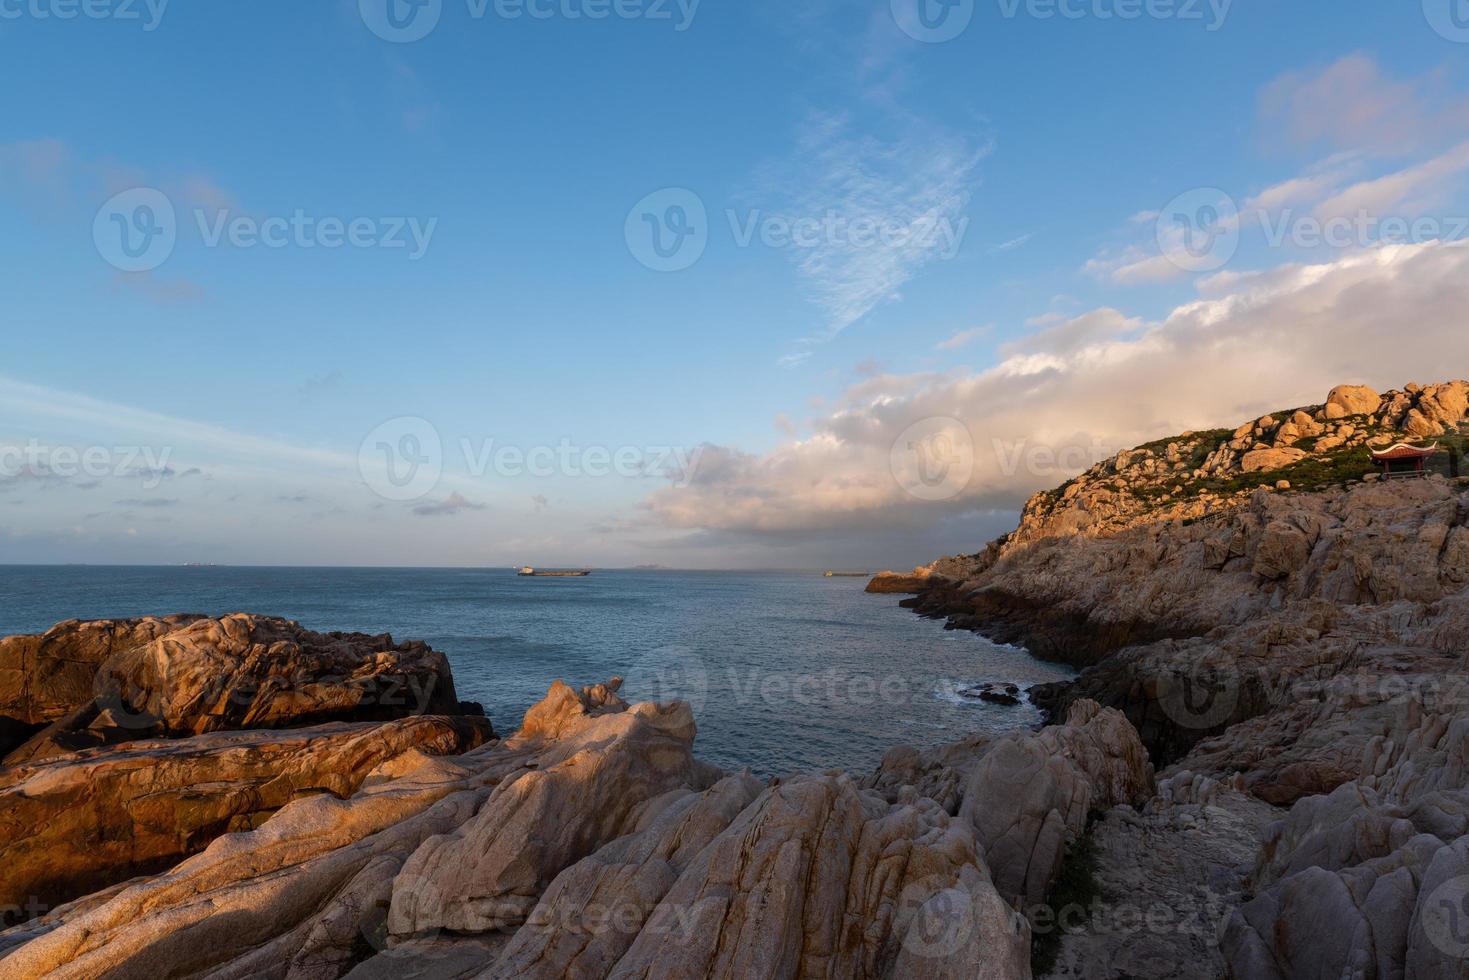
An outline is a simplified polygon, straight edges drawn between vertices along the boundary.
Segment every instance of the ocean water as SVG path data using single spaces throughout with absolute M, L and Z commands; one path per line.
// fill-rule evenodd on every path
M 501 734 L 509 734 L 555 678 L 580 686 L 623 676 L 628 701 L 683 698 L 694 704 L 699 730 L 696 754 L 724 768 L 748 767 L 763 776 L 836 768 L 866 774 L 894 744 L 932 745 L 977 732 L 1002 732 L 1035 725 L 1041 714 L 1032 706 L 1004 707 L 964 699 L 957 691 L 979 683 L 1004 680 L 1025 686 L 1071 676 L 1068 670 L 967 632 L 951 632 L 898 606 L 898 597 L 866 595 L 864 578 L 827 579 L 818 573 L 605 571 L 584 579 L 521 579 L 508 569 L 439 570 L 0 566 L 0 635 L 39 632 L 65 619 L 118 618 L 154 614 L 251 612 L 294 619 L 311 629 L 357 631 L 424 640 L 448 655 L 461 699 L 482 702 Z

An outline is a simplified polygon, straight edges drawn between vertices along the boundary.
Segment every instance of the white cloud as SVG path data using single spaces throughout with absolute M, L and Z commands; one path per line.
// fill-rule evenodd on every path
M 975 375 L 884 376 L 856 385 L 827 417 L 814 423 L 814 434 L 758 456 L 726 448 L 710 448 L 693 486 L 656 492 L 644 503 L 652 519 L 668 527 L 752 536 L 806 533 L 835 528 L 875 535 L 968 512 L 1018 508 L 1030 492 L 1060 483 L 1072 473 L 1062 466 L 1011 465 L 1029 448 L 1071 456 L 1074 472 L 1093 456 L 1189 429 L 1228 425 L 1283 407 L 1320 402 L 1331 387 L 1344 381 L 1389 385 L 1437 380 L 1469 359 L 1469 336 L 1463 329 L 1463 310 L 1469 307 L 1469 248 L 1434 243 L 1367 249 L 1323 265 L 1290 265 L 1260 273 L 1219 275 L 1204 281 L 1205 294 L 1152 323 L 1101 309 L 1037 335 L 995 368 Z M 976 451 L 974 476 L 962 493 L 945 503 L 926 503 L 906 495 L 890 473 L 889 460 L 894 443 L 910 425 L 932 417 L 956 417 L 968 426 Z
M 959 331 L 947 339 L 937 344 L 934 349 L 949 351 L 961 349 L 989 335 L 993 329 L 993 325 L 984 325 Z
M 1259 108 L 1264 138 L 1269 145 L 1304 149 L 1324 147 L 1336 149 L 1365 150 L 1396 154 L 1441 141 L 1445 133 L 1462 132 L 1469 119 L 1469 104 L 1446 93 L 1442 77 L 1436 74 L 1405 80 L 1388 79 L 1372 56 L 1356 52 L 1318 71 L 1294 72 L 1281 77 L 1261 91 Z
M 1351 217 L 1363 212 L 1380 217 L 1396 214 L 1407 217 L 1414 213 L 1420 213 L 1442 203 L 1453 182 L 1469 171 L 1469 142 L 1464 142 L 1445 153 L 1418 165 L 1384 176 L 1352 185 L 1321 204 L 1317 210 L 1321 218 Z

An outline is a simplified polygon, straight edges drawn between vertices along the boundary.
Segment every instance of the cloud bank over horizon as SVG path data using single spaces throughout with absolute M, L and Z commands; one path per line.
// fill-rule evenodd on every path
M 1198 281 L 1198 297 L 1151 323 L 1105 307 L 1046 328 L 1009 349 L 999 364 L 984 371 L 876 376 L 851 386 L 837 410 L 808 422 L 809 434 L 762 455 L 711 446 L 691 487 L 658 489 L 644 503 L 650 519 L 662 526 L 755 537 L 849 530 L 854 533 L 920 527 L 965 513 L 1014 513 L 1034 491 L 1055 486 L 1095 461 L 1145 442 L 1185 431 L 1238 424 L 1274 410 L 1323 402 L 1331 386 L 1364 382 L 1380 388 L 1439 381 L 1469 359 L 1464 310 L 1469 309 L 1469 246 L 1435 242 L 1367 249 L 1321 264 L 1293 264 L 1256 272 L 1222 272 Z M 951 499 L 917 500 L 900 486 L 889 464 L 894 445 L 908 428 L 933 418 L 955 418 L 966 426 L 973 448 L 974 475 Z

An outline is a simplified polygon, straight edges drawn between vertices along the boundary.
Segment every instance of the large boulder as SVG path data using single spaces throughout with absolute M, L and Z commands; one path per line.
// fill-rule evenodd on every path
M 1335 388 L 1329 393 L 1325 407 L 1325 415 L 1327 419 L 1333 420 L 1356 415 L 1371 415 L 1377 412 L 1382 403 L 1382 397 L 1373 389 L 1363 385 L 1342 385 Z
M 395 643 L 390 636 L 313 632 L 287 620 L 237 614 L 216 619 L 194 616 L 112 622 L 65 623 L 38 637 L 12 637 L 0 642 L 0 709 L 18 724 L 52 726 L 7 761 L 26 761 L 66 751 L 147 737 L 175 737 L 218 731 L 315 725 L 335 721 L 382 721 L 422 714 L 452 715 L 461 711 L 446 657 L 420 642 Z
M 1006 901 L 1031 907 L 1043 902 L 1060 874 L 1067 848 L 1083 835 L 1089 817 L 1117 805 L 1140 803 L 1153 789 L 1153 768 L 1138 734 L 1121 712 L 1084 700 L 1071 705 L 1064 724 L 996 738 L 977 736 L 952 745 L 923 750 L 901 746 L 888 752 L 877 771 L 864 783 L 895 803 L 923 797 L 934 800 L 974 828 L 979 847 L 997 889 Z
M 1268 448 L 1255 450 L 1245 453 L 1241 462 L 1242 471 L 1246 473 L 1267 472 L 1286 468 L 1306 458 L 1307 454 L 1304 450 L 1286 447 L 1287 448 Z
M 185 615 L 170 617 L 88 622 L 70 621 L 58 624 L 43 634 L 11 636 L 0 639 L 0 756 L 33 730 L 56 721 L 95 698 L 94 680 L 99 666 L 111 656 L 147 644 L 200 620 L 201 616 Z

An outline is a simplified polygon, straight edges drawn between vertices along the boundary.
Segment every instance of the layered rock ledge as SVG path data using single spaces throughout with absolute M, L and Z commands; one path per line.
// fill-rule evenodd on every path
M 0 905 L 10 922 L 142 874 L 163 870 L 224 834 L 254 827 L 294 800 L 314 795 L 348 798 L 376 773 L 404 759 L 460 753 L 493 739 L 493 729 L 477 707 L 459 704 L 445 657 L 422 643 L 397 644 L 388 636 L 312 632 L 290 621 L 245 615 L 216 618 L 184 615 L 136 620 L 62 623 L 43 635 L 0 639 L 0 705 L 9 741 L 0 771 Z

